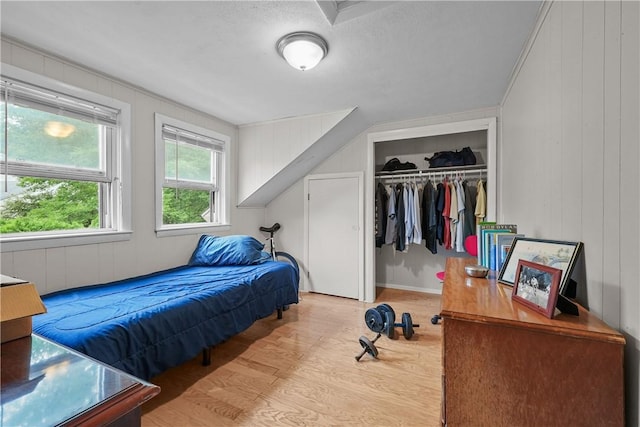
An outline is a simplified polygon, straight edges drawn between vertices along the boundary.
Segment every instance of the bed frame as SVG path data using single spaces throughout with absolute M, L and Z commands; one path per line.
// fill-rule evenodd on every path
M 143 379 L 147 380 L 165 370 L 183 363 L 202 353 L 203 365 L 211 364 L 211 348 L 248 328 L 257 320 L 268 316 L 277 311 L 278 320 L 282 318 L 282 311 L 298 301 L 299 272 L 297 266 L 290 263 L 271 260 L 254 265 L 226 266 L 184 266 L 111 283 L 89 286 L 62 291 L 41 296 L 48 312 L 33 318 L 34 332 Z

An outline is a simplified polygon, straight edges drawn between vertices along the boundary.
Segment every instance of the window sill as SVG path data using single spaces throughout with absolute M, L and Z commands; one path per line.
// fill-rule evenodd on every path
M 212 225 L 184 225 L 166 226 L 161 229 L 156 229 L 156 237 L 162 237 L 177 236 L 193 234 L 203 234 L 212 232 L 223 231 L 227 231 L 231 229 L 231 225 L 229 224 Z
M 130 240 L 133 233 L 132 231 L 105 231 L 101 232 L 82 232 L 62 234 L 39 235 L 8 237 L 0 236 L 0 252 L 7 252 L 31 250 L 85 245 L 114 242 Z

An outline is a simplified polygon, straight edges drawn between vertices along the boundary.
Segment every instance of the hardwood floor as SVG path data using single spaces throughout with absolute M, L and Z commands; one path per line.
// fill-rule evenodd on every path
M 162 388 L 161 394 L 142 406 L 142 426 L 275 426 L 361 425 L 376 426 L 440 426 L 441 378 L 441 326 L 429 323 L 433 314 L 439 312 L 441 298 L 437 295 L 379 288 L 376 304 L 366 304 L 353 300 L 316 294 L 302 294 L 302 301 L 285 312 L 283 320 L 277 320 L 275 315 L 257 322 L 248 330 L 212 349 L 212 365 L 203 367 L 200 356 L 151 380 Z M 418 327 L 411 341 L 403 339 L 401 328 L 396 328 L 397 339 L 391 340 L 383 335 L 375 344 L 379 351 L 379 359 L 374 359 L 367 354 L 358 363 L 354 358 L 361 350 L 358 339 L 362 334 L 373 340 L 375 334 L 363 323 L 366 309 L 385 302 L 393 307 L 399 323 L 402 312 L 409 312 Z

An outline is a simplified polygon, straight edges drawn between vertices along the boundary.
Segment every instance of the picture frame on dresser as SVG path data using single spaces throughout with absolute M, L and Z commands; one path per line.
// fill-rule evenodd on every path
M 518 261 L 512 295 L 512 300 L 516 301 L 544 315 L 549 318 L 552 318 L 554 314 L 559 291 L 559 287 L 562 270 L 544 265 L 523 260 Z
M 517 236 L 513 241 L 498 276 L 497 280 L 501 283 L 508 285 L 513 286 L 515 281 L 518 263 L 521 260 L 532 262 L 561 270 L 561 275 L 559 285 L 559 294 L 563 293 L 570 279 L 577 260 L 583 248 L 583 242 L 578 242 L 540 239 L 528 237 L 521 237 Z

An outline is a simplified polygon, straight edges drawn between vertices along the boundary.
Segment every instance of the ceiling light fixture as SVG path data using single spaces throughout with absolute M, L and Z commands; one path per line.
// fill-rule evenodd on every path
M 304 71 L 309 70 L 316 66 L 328 53 L 328 44 L 322 37 L 314 33 L 308 32 L 294 32 L 284 36 L 277 42 L 276 47 L 279 54 L 294 68 Z

